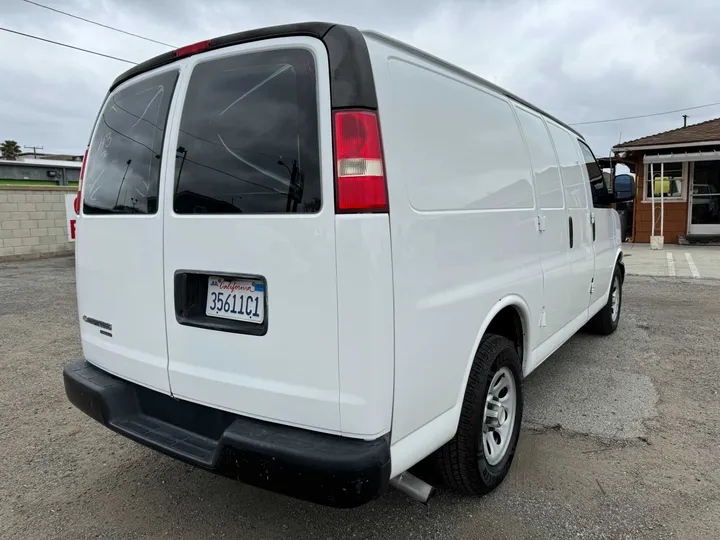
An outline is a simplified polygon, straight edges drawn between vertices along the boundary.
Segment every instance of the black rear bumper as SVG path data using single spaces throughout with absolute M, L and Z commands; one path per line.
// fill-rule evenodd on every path
M 325 434 L 248 418 L 180 400 L 115 377 L 82 360 L 64 367 L 64 382 L 67 396 L 76 407 L 107 427 L 136 441 L 186 462 L 245 483 L 301 499 L 336 507 L 355 507 L 374 499 L 387 489 L 390 473 L 390 451 L 387 437 L 366 441 Z

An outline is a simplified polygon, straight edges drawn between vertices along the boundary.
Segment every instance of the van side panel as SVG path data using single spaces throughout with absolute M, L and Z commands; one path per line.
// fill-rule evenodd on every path
M 594 254 L 591 219 L 592 203 L 584 160 L 582 160 L 576 137 L 572 136 L 567 130 L 553 123 L 549 123 L 549 130 L 560 162 L 566 208 L 569 224 L 572 223 L 572 245 L 569 250 L 569 263 L 572 271 L 567 280 L 568 301 L 567 321 L 572 321 L 581 316 L 587 320 L 587 312 L 590 302 L 590 293 L 594 272 Z
M 593 207 L 592 189 L 590 187 L 588 170 L 586 165 L 583 169 L 583 174 L 589 193 L 590 209 L 594 219 L 594 237 L 593 246 L 595 258 L 594 269 L 594 286 L 590 301 L 591 311 L 588 316 L 591 317 L 603 306 L 607 299 L 619 251 L 621 247 L 621 237 L 619 216 L 614 208 L 608 207 Z M 585 160 L 580 143 L 576 143 L 581 160 Z
M 595 215 L 595 225 L 596 235 L 594 244 L 595 254 L 594 288 L 591 299 L 591 308 L 594 304 L 597 309 L 591 309 L 590 318 L 606 303 L 618 256 L 621 250 L 621 243 L 620 220 L 616 210 L 612 208 L 595 208 L 593 211 Z
M 566 307 L 570 301 L 570 293 L 567 287 L 568 280 L 572 279 L 569 255 L 568 222 L 558 161 L 546 124 L 540 116 L 518 105 L 516 110 L 531 159 L 538 196 L 538 209 L 545 229 L 540 236 L 544 280 L 545 306 L 545 326 L 540 329 L 541 342 L 551 337 L 569 323 L 571 318 Z
M 447 69 L 367 36 L 376 83 L 388 181 L 395 301 L 395 389 L 392 436 L 394 444 L 457 405 L 464 396 L 464 379 L 475 352 L 475 342 L 488 313 L 499 300 L 515 294 L 529 306 L 530 318 L 526 332 L 530 349 L 536 346 L 543 294 L 536 209 L 529 161 L 512 108 L 506 99 Z M 435 441 L 433 450 L 445 441 Z
M 391 430 L 394 372 L 393 345 L 394 333 L 391 247 L 388 214 L 336 215 L 336 234 L 340 392 L 340 420 L 343 435 L 367 438 L 375 438 Z

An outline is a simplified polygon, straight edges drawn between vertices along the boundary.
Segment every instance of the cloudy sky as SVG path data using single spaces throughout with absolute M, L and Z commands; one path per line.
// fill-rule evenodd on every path
M 177 46 L 254 27 L 310 20 L 334 21 L 377 30 L 429 51 L 504 87 L 570 124 L 644 114 L 720 102 L 720 41 L 718 0 L 352 0 L 37 0 L 43 4 Z M 109 83 L 130 65 L 0 31 L 0 140 L 15 139 L 22 145 L 40 145 L 50 152 L 82 153 L 93 121 Z M 17 0 L 0 0 L 0 26 L 139 62 L 170 48 L 126 36 Z M 598 155 L 606 155 L 613 144 L 683 125 L 680 112 L 669 115 L 619 122 L 575 126 L 584 134 Z M 720 116 L 720 105 L 688 111 L 690 124 Z

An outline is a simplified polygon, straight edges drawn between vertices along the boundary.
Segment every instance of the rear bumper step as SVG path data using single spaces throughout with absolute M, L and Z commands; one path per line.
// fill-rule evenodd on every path
M 370 442 L 320 433 L 239 416 L 212 408 L 182 401 L 110 375 L 83 360 L 69 364 L 64 369 L 64 382 L 67 396 L 76 407 L 107 427 L 140 443 L 186 462 L 245 483 L 301 499 L 336 507 L 354 507 L 366 503 L 386 491 L 389 482 L 390 468 L 389 440 L 385 437 Z

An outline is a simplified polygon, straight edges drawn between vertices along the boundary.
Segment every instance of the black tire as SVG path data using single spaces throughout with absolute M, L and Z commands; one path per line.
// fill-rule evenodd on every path
M 613 276 L 610 292 L 607 303 L 587 324 L 587 328 L 590 332 L 601 335 L 610 335 L 617 329 L 620 320 L 622 304 L 622 287 L 623 281 L 620 269 L 616 266 Z M 613 316 L 613 293 L 617 290 L 618 300 L 617 311 L 615 316 Z
M 484 495 L 496 488 L 503 481 L 511 465 L 517 444 L 522 417 L 523 405 L 522 374 L 521 363 L 516 349 L 513 343 L 505 337 L 489 334 L 482 339 L 472 366 L 464 399 L 457 432 L 455 436 L 435 453 L 436 468 L 444 484 L 457 491 L 471 495 Z M 486 402 L 489 388 L 495 374 L 503 368 L 508 368 L 514 379 L 516 395 L 516 408 L 508 446 L 501 460 L 493 466 L 488 463 L 483 446 L 479 440 L 482 436 Z

